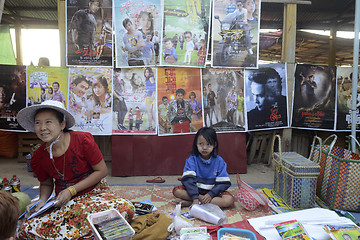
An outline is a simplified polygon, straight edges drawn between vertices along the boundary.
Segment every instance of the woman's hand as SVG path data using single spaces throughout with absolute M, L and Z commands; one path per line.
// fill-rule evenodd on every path
M 39 204 L 36 200 L 36 202 L 29 204 L 26 208 L 27 214 L 26 212 L 25 219 L 26 219 L 34 212 L 40 210 L 40 208 L 44 206 L 44 202 L 40 201 Z M 36 204 L 37 204 L 37 205 L 30 210 L 30 208 L 34 205 Z
M 61 207 L 65 205 L 70 201 L 72 196 L 69 190 L 68 189 L 64 189 L 64 190 L 60 192 L 56 198 L 57 201 L 58 199 L 58 203 L 55 204 L 55 207 Z

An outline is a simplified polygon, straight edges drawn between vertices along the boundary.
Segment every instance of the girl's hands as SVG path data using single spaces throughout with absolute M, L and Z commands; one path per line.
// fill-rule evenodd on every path
M 69 202 L 72 196 L 69 190 L 68 189 L 64 189 L 64 190 L 60 192 L 56 198 L 57 201 L 58 199 L 58 201 L 55 205 L 55 207 L 61 207 L 67 204 L 68 200 Z
M 210 203 L 212 199 L 212 197 L 208 194 L 206 194 L 202 196 L 200 200 L 202 204 Z

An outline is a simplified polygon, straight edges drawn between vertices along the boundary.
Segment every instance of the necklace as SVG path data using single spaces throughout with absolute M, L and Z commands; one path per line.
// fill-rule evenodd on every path
M 53 166 L 58 174 L 61 178 L 63 180 L 64 180 L 65 174 L 65 159 L 66 161 L 65 157 L 65 153 L 64 155 L 64 159 L 63 163 L 64 162 L 63 169 L 62 173 L 63 172 L 62 174 L 56 167 L 55 164 L 54 159 L 51 159 L 52 161 Z

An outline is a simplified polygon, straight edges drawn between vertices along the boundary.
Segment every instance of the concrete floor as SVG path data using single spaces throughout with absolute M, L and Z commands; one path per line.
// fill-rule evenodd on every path
M 39 183 L 36 177 L 34 177 L 32 172 L 27 172 L 27 165 L 24 158 L 24 160 L 20 161 L 16 158 L 0 158 L 0 177 L 1 179 L 5 177 L 11 178 L 14 173 L 20 178 L 22 185 L 38 185 Z M 239 174 L 242 180 L 249 184 L 272 184 L 273 182 L 274 171 L 272 167 L 268 167 L 268 166 L 261 163 L 249 165 L 247 167 L 247 174 Z M 124 185 L 129 184 L 152 184 L 150 183 L 146 183 L 146 180 L 154 178 L 158 176 L 143 176 L 121 177 L 111 177 L 111 162 L 107 162 L 108 170 L 109 168 L 107 179 L 108 184 L 112 185 L 115 184 L 120 184 Z M 164 184 L 175 185 L 180 183 L 177 178 L 181 175 L 165 175 L 160 177 L 166 180 Z M 231 174 L 230 177 L 233 185 L 237 183 L 236 178 L 236 174 Z

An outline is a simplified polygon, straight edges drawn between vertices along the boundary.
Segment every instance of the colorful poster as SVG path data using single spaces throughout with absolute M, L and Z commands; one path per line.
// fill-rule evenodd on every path
M 114 74 L 113 78 L 114 86 L 113 95 L 114 93 L 113 110 L 112 133 L 115 134 L 157 134 L 156 125 L 156 78 L 156 68 L 146 67 L 148 68 L 114 69 Z
M 352 120 L 351 120 L 352 90 L 352 75 L 353 67 L 338 67 L 337 70 L 337 113 L 336 130 L 351 130 Z M 358 85 L 357 89 L 356 102 L 356 117 L 357 115 L 356 122 L 357 130 L 359 130 L 360 118 L 359 108 L 360 106 L 360 86 Z M 359 79 L 357 83 L 359 84 Z
M 0 129 L 9 130 L 24 130 L 17 121 L 16 116 L 19 110 L 26 107 L 26 66 L 8 65 L 0 65 Z
M 336 83 L 336 67 L 301 64 L 296 64 L 293 106 L 292 127 L 330 130 L 334 130 L 335 116 L 335 105 Z
M 161 68 L 158 68 L 158 99 L 157 97 L 158 111 L 159 135 L 182 134 L 196 133 L 203 126 L 202 111 L 201 74 L 200 69 L 194 68 L 184 68 L 165 67 Z
M 244 73 L 242 69 L 221 69 L 207 68 L 203 70 L 202 80 L 203 90 L 204 122 L 205 126 L 215 128 L 217 132 L 224 132 L 245 131 L 246 121 L 244 111 Z
M 69 91 L 68 110 L 72 113 L 75 118 L 75 125 L 71 129 L 90 132 L 94 135 L 111 135 L 112 111 L 112 68 L 106 68 L 81 67 L 83 68 L 69 68 Z
M 161 29 L 161 21 L 162 17 L 160 0 L 114 0 L 114 21 L 116 35 L 115 44 L 116 68 L 135 66 L 153 66 L 159 62 L 158 55 L 159 57 Z
M 218 0 L 214 0 L 213 4 L 212 31 L 212 67 L 234 67 L 257 68 L 258 64 L 259 46 L 260 12 L 260 0 L 232 0 L 228 1 Z
M 54 100 L 59 101 L 63 103 L 65 107 L 67 107 L 68 101 L 68 68 L 62 67 L 39 67 L 29 66 L 28 69 L 27 79 L 28 102 L 28 106 L 35 104 L 39 104 L 47 100 Z
M 206 63 L 209 43 L 210 19 L 210 0 L 200 0 L 196 1 L 192 0 L 164 0 L 164 13 L 163 32 L 160 64 L 164 66 L 169 66 L 204 67 Z
M 279 63 L 277 64 L 266 64 L 262 65 L 256 70 L 245 70 L 245 98 L 247 114 L 248 128 L 249 131 L 254 130 L 278 128 L 283 128 L 288 127 L 288 118 L 287 95 L 287 86 L 286 63 Z
M 66 31 L 67 35 L 66 48 L 67 58 L 66 56 L 67 66 L 113 66 L 113 59 L 112 48 L 113 44 L 112 33 L 112 0 L 66 0 Z

